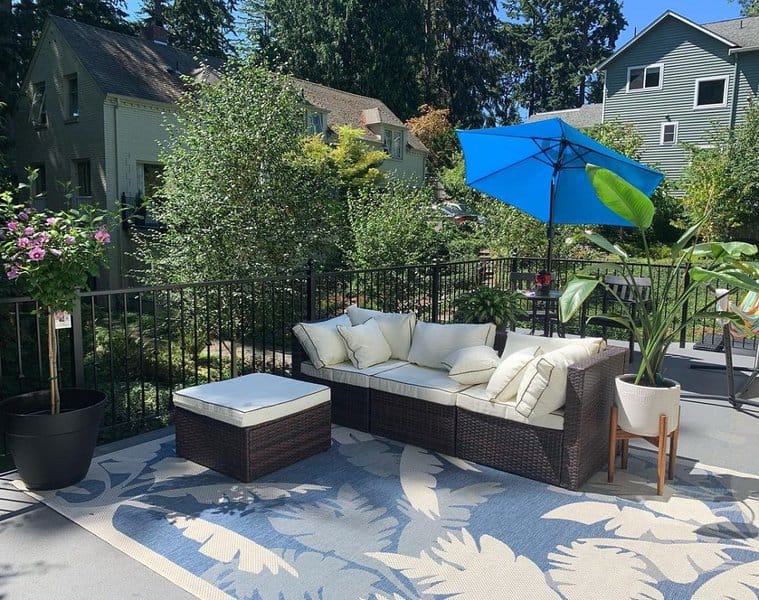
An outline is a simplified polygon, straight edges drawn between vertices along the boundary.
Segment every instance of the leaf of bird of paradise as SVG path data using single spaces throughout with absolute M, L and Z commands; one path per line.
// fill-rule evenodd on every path
M 272 500 L 293 497 L 291 496 L 306 494 L 312 491 L 327 491 L 329 487 L 320 485 L 287 483 L 253 483 L 249 484 L 237 484 L 232 486 L 224 485 L 210 485 L 162 490 L 158 491 L 157 495 L 163 497 L 183 497 L 189 495 L 204 504 L 221 504 L 227 502 L 239 502 L 248 503 L 258 500 Z
M 442 471 L 442 463 L 431 452 L 415 446 L 406 445 L 401 456 L 400 467 L 400 480 L 403 491 L 408 502 L 413 508 L 433 520 L 439 518 L 440 514 L 438 499 L 435 489 L 437 485 L 436 474 Z
M 712 578 L 695 591 L 692 600 L 755 600 L 759 594 L 759 561 L 753 561 L 735 567 L 719 574 Z
M 618 515 L 620 511 L 616 504 L 606 502 L 588 501 L 564 504 L 541 516 L 545 519 L 556 519 L 572 521 L 587 525 L 593 524 L 610 519 Z
M 561 597 L 547 584 L 544 574 L 536 564 L 524 556 L 516 556 L 510 547 L 501 541 L 488 535 L 481 536 L 478 544 L 466 529 L 462 529 L 459 537 L 452 533 L 437 540 L 438 547 L 433 547 L 426 551 L 422 551 L 418 557 L 384 552 L 366 554 L 391 568 L 402 572 L 405 577 L 413 581 L 420 593 L 427 595 L 442 595 L 459 600 L 481 600 L 485 598 L 497 598 L 501 600 L 522 600 L 527 597 L 533 600 L 556 600 Z
M 291 565 L 271 551 L 257 543 L 228 529 L 201 519 L 174 513 L 166 514 L 167 521 L 181 531 L 183 536 L 200 543 L 199 553 L 221 562 L 229 563 L 238 556 L 239 562 L 237 568 L 243 571 L 259 574 L 265 569 L 276 575 L 281 569 L 296 577 L 299 573 Z

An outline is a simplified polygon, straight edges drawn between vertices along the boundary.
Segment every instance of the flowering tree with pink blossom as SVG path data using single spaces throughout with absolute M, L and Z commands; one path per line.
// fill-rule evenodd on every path
M 110 241 L 106 220 L 107 212 L 93 206 L 54 212 L 40 212 L 31 207 L 14 203 L 11 192 L 3 192 L 0 197 L 0 274 L 12 282 L 20 292 L 31 296 L 46 313 L 48 324 L 48 360 L 50 375 L 51 414 L 57 414 L 60 409 L 57 356 L 57 333 L 55 327 L 55 316 L 58 312 L 71 310 L 76 296 L 77 289 L 86 289 L 89 277 L 97 274 L 100 267 L 105 264 L 106 246 Z

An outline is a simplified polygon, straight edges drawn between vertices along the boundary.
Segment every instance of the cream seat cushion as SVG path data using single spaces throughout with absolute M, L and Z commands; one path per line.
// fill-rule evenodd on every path
M 409 364 L 409 362 L 392 359 L 383 363 L 372 366 L 365 369 L 358 369 L 350 362 L 345 362 L 316 369 L 310 361 L 303 361 L 300 366 L 301 373 L 307 376 L 321 379 L 332 382 L 356 386 L 356 387 L 369 388 L 371 376 L 402 366 Z
M 443 359 L 442 365 L 449 369 L 448 376 L 461 384 L 470 385 L 478 384 L 487 382 L 500 363 L 500 358 L 494 347 L 482 345 L 463 348 L 452 353 Z
M 391 350 L 375 319 L 371 318 L 362 324 L 353 326 L 337 325 L 337 331 L 344 341 L 349 359 L 354 366 L 361 369 L 385 362 L 391 357 Z
M 457 393 L 466 389 L 468 386 L 458 383 L 450 378 L 445 371 L 409 364 L 401 367 L 379 373 L 370 378 L 370 385 L 371 389 L 431 402 L 447 406 L 454 406 Z
M 337 331 L 337 325 L 351 326 L 350 320 L 345 314 L 335 318 L 315 323 L 298 323 L 293 328 L 294 333 L 314 366 L 319 368 L 344 362 L 348 360 L 347 352 L 345 344 Z
M 560 408 L 546 415 L 534 416 L 527 418 L 516 411 L 516 399 L 502 403 L 492 401 L 489 397 L 485 385 L 477 385 L 457 394 L 456 403 L 458 408 L 486 415 L 510 420 L 535 426 L 558 430 L 564 430 L 564 409 Z
M 391 350 L 391 358 L 402 360 L 407 360 L 416 323 L 416 317 L 414 313 L 386 313 L 379 311 L 361 308 L 356 305 L 351 305 L 345 310 L 353 326 L 361 325 L 373 318 L 377 323 Z
M 418 322 L 415 328 L 410 351 L 408 357 L 408 361 L 417 365 L 437 369 L 444 369 L 442 362 L 452 352 L 468 347 L 485 345 L 492 347 L 495 339 L 495 325 L 491 323 L 483 324 L 442 324 L 423 322 Z
M 579 343 L 570 345 L 545 353 L 534 358 L 528 363 L 517 393 L 515 410 L 525 418 L 536 417 L 549 414 L 564 405 L 566 397 L 567 367 L 590 357 L 594 351 L 592 345 Z
M 198 414 L 239 427 L 248 427 L 264 423 L 303 411 L 329 401 L 330 397 L 330 389 L 325 386 L 263 373 L 257 373 L 222 381 L 209 383 L 187 388 L 174 392 L 173 397 L 174 405 L 194 413 Z

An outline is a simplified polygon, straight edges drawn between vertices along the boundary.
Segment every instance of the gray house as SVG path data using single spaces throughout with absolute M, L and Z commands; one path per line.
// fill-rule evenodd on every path
M 586 117 L 595 115 L 597 123 L 616 119 L 633 124 L 644 139 L 642 161 L 657 165 L 673 180 L 679 179 L 688 160 L 685 144 L 704 145 L 709 143 L 712 128 L 731 128 L 742 121 L 748 103 L 759 91 L 759 16 L 699 24 L 668 10 L 596 68 L 605 74 L 604 98 L 600 113 L 594 104 L 576 114 Z M 562 115 L 563 110 L 534 116 L 530 120 Z M 582 127 L 593 124 L 584 118 Z

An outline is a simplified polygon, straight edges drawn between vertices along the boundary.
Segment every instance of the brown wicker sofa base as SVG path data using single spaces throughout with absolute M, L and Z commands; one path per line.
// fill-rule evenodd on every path
M 329 449 L 331 445 L 330 402 L 326 402 L 300 412 L 261 424 L 242 428 L 176 407 L 174 413 L 176 432 L 177 454 L 181 457 L 245 482 L 249 482 L 259 477 Z
M 318 378 L 308 376 L 297 372 L 297 379 L 321 385 L 329 385 L 331 392 L 331 405 L 332 423 L 366 432 L 370 432 L 370 389 L 338 382 L 328 381 Z
M 456 407 L 442 405 L 427 401 L 405 397 L 378 390 L 371 390 L 371 433 L 447 454 L 453 455 L 456 449 Z

